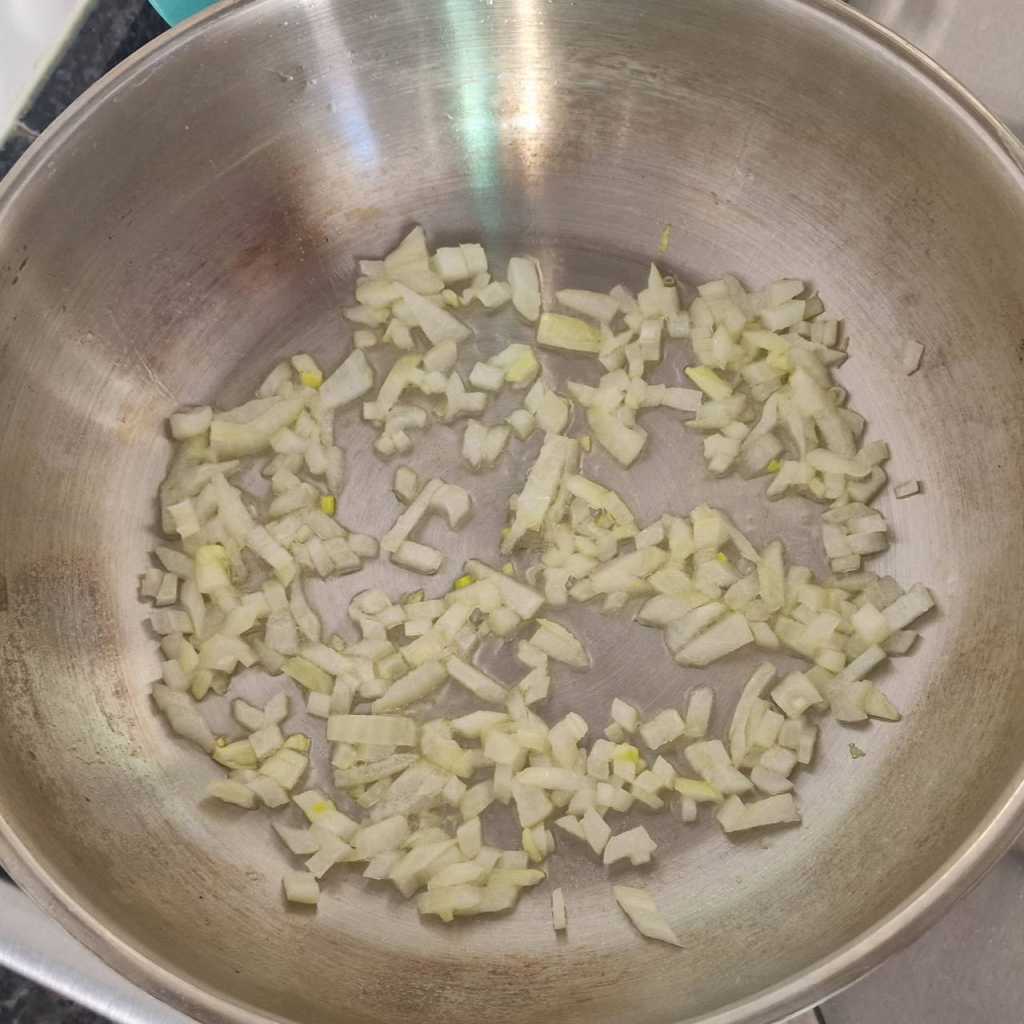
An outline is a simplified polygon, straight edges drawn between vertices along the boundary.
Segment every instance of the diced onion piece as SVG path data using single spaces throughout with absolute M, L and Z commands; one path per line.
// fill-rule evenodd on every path
M 693 383 L 712 400 L 724 400 L 732 395 L 732 387 L 725 381 L 710 367 L 688 367 L 684 371 Z
M 408 836 L 410 831 L 407 819 L 401 815 L 394 815 L 360 829 L 353 838 L 353 844 L 358 860 L 369 860 L 381 853 L 392 850 L 400 846 Z
M 602 342 L 600 332 L 590 324 L 577 318 L 553 313 L 545 313 L 541 316 L 537 331 L 537 344 L 542 347 L 587 354 L 596 354 L 600 351 Z
M 638 931 L 646 937 L 678 946 L 683 944 L 657 908 L 654 899 L 646 889 L 619 885 L 612 888 L 616 901 Z
M 416 722 L 412 719 L 400 716 L 376 714 L 371 716 L 364 715 L 336 714 L 328 719 L 327 737 L 329 741 L 377 746 L 404 746 L 411 747 L 418 745 L 418 730 Z
M 652 750 L 656 750 L 676 740 L 685 734 L 686 730 L 685 721 L 676 709 L 666 709 L 639 727 L 639 733 L 645 744 Z
M 537 458 L 517 499 L 514 517 L 502 541 L 502 552 L 511 552 L 527 532 L 540 530 L 549 509 L 556 496 L 559 484 L 566 473 L 574 470 L 578 460 L 578 442 L 560 435 L 548 434 L 545 439 Z
M 455 849 L 455 840 L 446 839 L 435 842 L 425 842 L 413 847 L 398 862 L 392 870 L 390 878 L 402 894 L 408 898 L 426 881 L 426 873 L 432 865 Z
M 207 785 L 206 796 L 250 810 L 256 806 L 256 794 L 242 783 L 229 780 L 217 780 Z
M 435 372 L 448 373 L 455 366 L 458 356 L 458 347 L 456 342 L 449 340 L 434 346 L 423 355 L 422 364 L 424 370 L 431 373 Z
M 482 846 L 482 839 L 481 822 L 479 817 L 473 817 L 459 826 L 456 831 L 456 838 L 461 854 L 468 859 L 476 858 L 480 853 Z
M 719 620 L 676 652 L 675 657 L 681 664 L 703 667 L 753 642 L 754 638 L 747 620 L 740 613 L 732 613 Z
M 552 891 L 551 900 L 552 922 L 553 929 L 557 932 L 560 931 L 565 931 L 567 927 L 567 918 L 566 907 L 563 893 L 561 888 L 556 888 Z
M 488 309 L 496 309 L 503 305 L 511 299 L 513 294 L 511 286 L 505 282 L 493 281 L 478 291 L 477 297 L 483 306 Z
M 283 788 L 289 791 L 295 787 L 301 779 L 308 767 L 308 758 L 297 751 L 285 747 L 277 751 L 260 766 L 259 771 L 275 781 Z
M 613 864 L 622 859 L 628 859 L 632 865 L 638 866 L 649 862 L 657 845 L 649 835 L 644 827 L 640 826 L 610 837 L 604 847 L 603 862 L 606 866 Z
M 520 440 L 527 440 L 533 432 L 536 426 L 536 422 L 534 417 L 531 413 L 524 409 L 516 409 L 507 417 L 506 421 L 511 427 L 513 431 Z
M 796 672 L 787 674 L 779 684 L 772 689 L 771 696 L 776 705 L 790 718 L 799 718 L 809 709 L 823 706 L 824 702 L 817 689 L 804 673 Z
M 640 312 L 645 318 L 670 316 L 678 312 L 678 293 L 675 287 L 666 283 L 656 265 L 651 264 L 648 277 L 648 287 L 639 293 L 637 299 Z
M 611 715 L 614 721 L 620 725 L 627 733 L 632 733 L 637 729 L 639 722 L 639 713 L 636 708 L 618 698 L 614 698 L 611 707 Z
M 331 410 L 345 406 L 363 396 L 372 388 L 374 381 L 373 370 L 361 349 L 355 349 L 342 363 L 318 388 L 321 409 Z
M 769 769 L 759 763 L 751 770 L 751 779 L 757 789 L 768 795 L 778 795 L 793 790 L 793 783 L 784 776 Z
M 473 367 L 469 376 L 469 381 L 472 386 L 484 391 L 495 392 L 500 390 L 505 381 L 504 371 L 499 367 L 490 365 L 482 362 L 477 362 Z
M 414 470 L 406 466 L 401 466 L 396 468 L 393 481 L 393 489 L 396 495 L 403 503 L 408 504 L 412 502 L 418 494 L 420 489 L 420 482 L 418 476 Z
M 307 871 L 289 871 L 283 877 L 283 885 L 286 897 L 289 902 L 310 905 L 317 905 L 321 891 L 316 877 Z
M 449 676 L 441 661 L 427 661 L 412 670 L 392 684 L 383 697 L 376 700 L 372 705 L 375 716 L 385 712 L 399 709 L 424 698 L 434 692 Z
M 392 553 L 405 541 L 428 511 L 436 494 L 444 485 L 444 481 L 434 477 L 424 485 L 416 496 L 399 516 L 392 527 L 380 541 L 381 550 Z
M 685 749 L 685 756 L 691 766 L 708 783 L 724 794 L 735 794 L 747 792 L 752 788 L 751 781 L 734 766 L 723 744 L 718 739 L 692 744 Z
M 680 795 L 686 799 L 692 800 L 697 803 L 706 802 L 721 803 L 724 799 L 722 793 L 708 782 L 681 777 L 677 777 L 674 781 L 673 786 Z
M 611 321 L 619 313 L 619 302 L 615 297 L 602 293 L 583 290 L 566 289 L 556 292 L 556 298 L 559 303 L 567 308 L 600 321 L 607 322 Z
M 621 464 L 628 467 L 638 458 L 646 443 L 648 433 L 642 428 L 628 426 L 609 411 L 597 407 L 593 407 L 587 410 L 587 421 L 595 439 Z
M 913 374 L 919 367 L 924 353 L 924 346 L 917 342 L 911 339 L 907 339 L 904 343 L 900 358 L 903 371 L 909 375 Z
M 870 684 L 864 702 L 864 709 L 870 717 L 888 721 L 899 721 L 902 716 L 896 707 L 892 704 L 881 690 L 875 684 Z
M 554 808 L 544 791 L 534 787 L 526 786 L 513 781 L 511 788 L 512 797 L 515 803 L 519 823 L 522 828 L 530 828 L 542 822 L 550 815 Z
M 293 854 L 300 856 L 310 856 L 318 850 L 319 843 L 315 834 L 309 828 L 297 828 L 274 821 L 272 826 L 279 837 Z
M 703 739 L 707 733 L 713 708 L 714 692 L 711 687 L 699 687 L 691 693 L 687 706 L 685 721 L 685 735 L 690 739 Z
M 525 257 L 512 257 L 509 261 L 507 271 L 507 280 L 512 290 L 512 302 L 518 313 L 531 323 L 536 321 L 540 315 L 541 301 L 539 271 L 535 260 Z
M 458 343 L 471 335 L 471 330 L 452 315 L 405 285 L 396 284 L 396 290 L 411 314 L 432 345 L 438 345 L 448 341 Z
M 438 248 L 430 261 L 433 269 L 442 279 L 446 283 L 450 283 L 468 279 L 472 276 L 465 255 L 460 246 Z
M 775 671 L 771 664 L 765 663 L 760 665 L 748 679 L 735 710 L 729 730 L 729 755 L 733 764 L 738 765 L 742 763 L 746 755 L 748 742 L 748 727 L 751 710 L 755 703 L 774 679 Z
M 601 855 L 605 849 L 612 835 L 612 829 L 592 806 L 586 810 L 581 820 L 581 827 L 584 839 L 596 854 Z M 611 863 L 606 858 L 605 863 Z M 628 856 L 628 852 L 621 855 Z
M 563 626 L 548 619 L 539 618 L 537 629 L 531 638 L 531 643 L 550 657 L 571 667 L 585 669 L 590 667 L 590 660 L 583 646 L 576 636 Z
M 170 416 L 170 427 L 172 436 L 177 440 L 183 440 L 206 433 L 212 423 L 213 413 L 211 407 L 203 406 L 183 410 Z
M 478 698 L 488 703 L 503 704 L 507 698 L 508 694 L 505 688 L 494 679 L 460 658 L 453 656 L 448 658 L 445 664 L 449 675 Z
M 935 603 L 933 596 L 924 586 L 914 585 L 908 592 L 884 609 L 885 620 L 892 631 L 901 630 L 934 607 Z
M 260 453 L 270 447 L 270 440 L 281 428 L 291 425 L 303 410 L 305 397 L 270 399 L 271 404 L 257 416 L 245 422 L 239 422 L 217 415 L 213 417 L 210 429 L 210 443 L 220 457 L 235 457 Z
M 745 804 L 736 796 L 729 796 L 716 815 L 722 828 L 727 833 L 782 824 L 799 823 L 801 819 L 795 800 L 789 792 Z
M 177 692 L 160 683 L 153 684 L 152 693 L 154 702 L 167 719 L 168 723 L 173 731 L 184 738 L 191 740 L 207 752 L 212 752 L 215 745 L 215 738 L 193 701 L 187 694 Z
M 444 560 L 443 554 L 438 550 L 427 545 L 409 540 L 403 540 L 395 551 L 390 553 L 390 559 L 394 564 L 418 573 L 429 575 L 436 573 L 440 568 Z
M 285 661 L 282 667 L 284 673 L 309 690 L 329 694 L 333 692 L 334 681 L 330 675 L 308 660 L 300 656 L 295 656 Z

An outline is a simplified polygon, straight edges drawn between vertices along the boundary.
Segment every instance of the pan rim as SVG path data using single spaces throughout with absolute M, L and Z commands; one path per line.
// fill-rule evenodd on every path
M 1017 777 L 993 805 L 984 821 L 925 882 L 867 931 L 793 975 L 760 992 L 687 1022 L 691 1024 L 769 1024 L 808 1008 L 846 988 L 917 938 L 977 884 L 1012 845 L 1024 826 L 1024 762 Z M 79 941 L 133 983 L 185 1013 L 225 1024 L 279 1021 L 283 1019 L 204 988 L 132 947 L 45 869 L 10 824 L 0 814 L 0 862 L 19 886 Z M 94 111 L 137 77 L 150 71 L 213 24 L 275 0 L 221 0 L 211 8 L 150 42 L 98 81 L 62 113 L 0 183 L 0 223 L 18 196 L 62 149 Z M 931 58 L 887 28 L 838 0 L 772 0 L 777 6 L 796 8 L 829 21 L 866 43 L 882 50 L 923 83 L 937 89 L 956 117 L 986 140 L 997 159 L 1008 165 L 1024 191 L 1024 144 L 969 90 Z

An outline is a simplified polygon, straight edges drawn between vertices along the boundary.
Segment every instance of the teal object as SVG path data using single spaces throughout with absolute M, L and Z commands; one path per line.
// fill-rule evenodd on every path
M 174 25 L 212 5 L 213 0 L 150 0 L 151 4 L 169 25 Z

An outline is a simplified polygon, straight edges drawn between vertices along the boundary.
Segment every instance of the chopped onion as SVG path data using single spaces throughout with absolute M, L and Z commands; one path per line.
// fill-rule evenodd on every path
M 555 660 L 578 669 L 590 668 L 590 659 L 578 638 L 564 627 L 548 619 L 537 618 L 538 627 L 530 641 L 534 646 Z
M 708 783 L 718 791 L 725 794 L 734 794 L 748 792 L 752 787 L 750 781 L 734 766 L 724 745 L 717 739 L 693 744 L 686 748 L 685 755 L 691 766 Z
M 610 837 L 604 847 L 603 860 L 604 865 L 611 865 L 622 859 L 628 859 L 632 865 L 637 866 L 648 863 L 657 845 L 641 825 L 625 832 Z
M 682 717 L 676 709 L 668 709 L 661 712 L 653 718 L 639 727 L 639 733 L 645 744 L 652 750 L 656 750 L 682 737 L 686 732 L 686 725 Z
M 686 644 L 675 654 L 676 660 L 683 664 L 694 666 L 705 666 L 753 642 L 753 635 L 745 617 L 737 613 L 732 613 L 719 620 Z
M 316 903 L 320 879 L 342 862 L 360 862 L 365 877 L 390 881 L 423 912 L 443 919 L 510 909 L 555 849 L 550 823 L 587 843 L 607 863 L 648 864 L 656 845 L 643 827 L 614 834 L 604 815 L 672 806 L 682 822 L 697 820 L 699 803 L 713 803 L 726 832 L 799 821 L 792 775 L 814 757 L 820 713 L 840 722 L 897 721 L 901 713 L 868 676 L 890 656 L 907 653 L 918 635 L 908 627 L 935 605 L 931 592 L 864 571 L 863 559 L 888 548 L 891 528 L 869 503 L 887 481 L 888 444 L 864 440 L 865 424 L 831 374 L 846 356 L 840 328 L 801 281 L 784 279 L 751 293 L 730 275 L 703 284 L 688 311 L 680 311 L 677 287 L 652 264 L 643 292 L 557 290 L 559 304 L 584 318 L 543 312 L 538 264 L 522 256 L 509 261 L 508 283 L 491 278 L 484 249 L 469 243 L 429 252 L 423 230 L 415 227 L 384 260 L 359 262 L 352 352 L 328 378 L 304 352 L 274 367 L 252 400 L 230 410 L 184 409 L 170 417 L 176 453 L 160 493 L 160 525 L 168 537 L 140 584 L 162 647 L 154 700 L 174 731 L 198 744 L 228 773 L 208 787 L 209 796 L 249 809 L 297 804 L 310 827 L 275 826 L 284 844 L 307 865 L 283 880 L 289 901 Z M 449 591 L 428 599 L 422 590 L 395 600 L 377 588 L 356 593 L 347 612 L 360 637 L 329 636 L 304 592 L 304 579 L 353 572 L 382 548 L 396 565 L 429 574 L 440 570 L 444 554 L 414 537 L 431 513 L 458 530 L 473 510 L 467 489 L 399 467 L 392 488 L 404 507 L 382 539 L 349 532 L 338 519 L 346 458 L 335 442 L 335 412 L 365 396 L 362 417 L 378 431 L 373 447 L 384 457 L 407 452 L 432 419 L 468 418 L 463 453 L 475 470 L 495 465 L 513 432 L 525 441 L 539 425 L 545 435 L 501 536 L 503 553 L 526 547 L 526 564 L 495 569 L 472 558 Z M 637 602 L 636 621 L 659 628 L 678 663 L 701 668 L 749 644 L 792 652 L 807 663 L 775 684 L 772 666 L 759 666 L 743 690 L 724 743 L 710 737 L 713 689 L 694 689 L 684 714 L 671 707 L 646 717 L 616 697 L 608 727 L 587 743 L 588 722 L 571 712 L 549 727 L 536 709 L 556 688 L 561 666 L 589 669 L 590 657 L 577 636 L 539 611 L 598 599 L 607 614 Z M 723 513 L 706 507 L 655 517 L 642 530 L 620 494 L 578 473 L 580 456 L 596 442 L 625 468 L 644 452 L 648 438 L 637 415 L 660 406 L 697 414 L 683 426 L 701 431 L 708 470 L 768 476 L 768 497 L 795 492 L 824 504 L 822 535 L 833 576 L 819 582 L 808 568 L 790 563 L 779 541 L 756 547 Z M 359 811 L 355 820 L 317 789 L 297 792 L 310 769 L 311 738 L 282 732 L 289 696 L 280 692 L 262 708 L 236 698 L 231 709 L 244 738 L 215 738 L 196 702 L 224 696 L 236 671 L 256 666 L 306 689 L 305 711 L 326 722 L 334 783 Z M 473 332 L 449 312 L 476 303 L 494 310 L 509 300 L 537 328 L 536 346 L 516 341 L 471 367 L 468 390 L 457 369 L 459 344 Z M 605 371 L 595 382 L 568 381 L 567 392 L 585 411 L 589 435 L 570 439 L 572 403 L 541 380 L 536 347 L 596 355 Z M 665 355 L 665 335 L 691 340 L 697 363 L 685 371 L 698 390 L 649 383 L 648 372 Z M 508 687 L 472 663 L 486 639 L 509 640 L 526 673 Z M 522 849 L 501 850 L 484 844 L 480 816 L 494 802 L 515 808 Z M 645 891 L 622 889 L 618 899 L 643 934 L 679 943 Z M 476 420 L 505 384 L 527 390 L 522 406 L 493 427 Z M 448 721 L 431 711 L 452 679 L 470 700 L 491 706 Z M 665 756 L 648 763 L 630 738 L 654 752 L 677 743 L 699 779 L 681 778 Z M 375 373 L 364 352 L 384 342 L 399 350 L 374 396 Z M 907 373 L 916 370 L 923 350 L 913 341 L 903 348 Z M 564 898 L 554 890 L 552 925 L 565 927 Z M 920 491 L 910 480 L 895 489 L 898 498 Z M 252 469 L 270 493 L 248 489 Z M 425 354 L 416 349 L 418 329 L 432 345 Z
M 542 347 L 587 354 L 598 354 L 602 345 L 600 333 L 596 328 L 580 319 L 560 314 L 546 313 L 541 316 L 537 332 L 537 344 Z
M 518 313 L 531 323 L 536 321 L 540 315 L 541 302 L 539 270 L 535 260 L 524 257 L 512 257 L 509 261 L 507 271 L 507 279 L 512 291 L 512 302 Z
M 553 929 L 557 932 L 566 930 L 567 926 L 567 917 L 565 901 L 561 888 L 555 888 L 552 892 L 551 900 L 552 920 Z
M 790 793 L 783 793 L 744 805 L 737 796 L 729 796 L 716 814 L 723 831 L 728 833 L 780 824 L 800 823 L 800 815 L 794 799 Z
M 584 290 L 564 289 L 556 292 L 556 298 L 559 303 L 567 308 L 600 321 L 609 322 L 619 313 L 619 302 L 614 296 Z
M 901 365 L 904 372 L 909 375 L 914 373 L 919 367 L 924 353 L 924 346 L 917 342 L 911 339 L 907 339 L 904 343 L 903 349 L 901 355 Z
M 678 946 L 683 944 L 658 910 L 653 898 L 646 889 L 619 885 L 613 887 L 615 899 L 637 930 L 646 937 Z
M 311 905 L 316 905 L 319 901 L 320 891 L 317 879 L 310 872 L 298 871 L 289 871 L 283 877 L 283 885 L 286 897 L 289 902 Z

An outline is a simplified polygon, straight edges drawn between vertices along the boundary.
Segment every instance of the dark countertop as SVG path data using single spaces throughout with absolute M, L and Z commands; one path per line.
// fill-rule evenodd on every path
M 19 121 L 14 133 L 0 148 L 0 178 L 8 171 L 36 137 L 72 102 L 104 74 L 140 47 L 165 30 L 167 26 L 146 0 L 98 0 L 79 28 L 68 49 Z
M 0 967 L 0 1023 L 5 1024 L 106 1024 L 106 1019 L 10 971 Z
M 35 139 L 71 102 L 108 71 L 140 47 L 164 31 L 167 26 L 145 0 L 99 0 L 84 20 L 69 47 L 19 122 L 14 134 L 0 148 L 0 179 L 4 176 Z M 104 1024 L 104 1018 L 0 966 L 0 1024 Z M 10 883 L 0 870 L 0 887 Z

